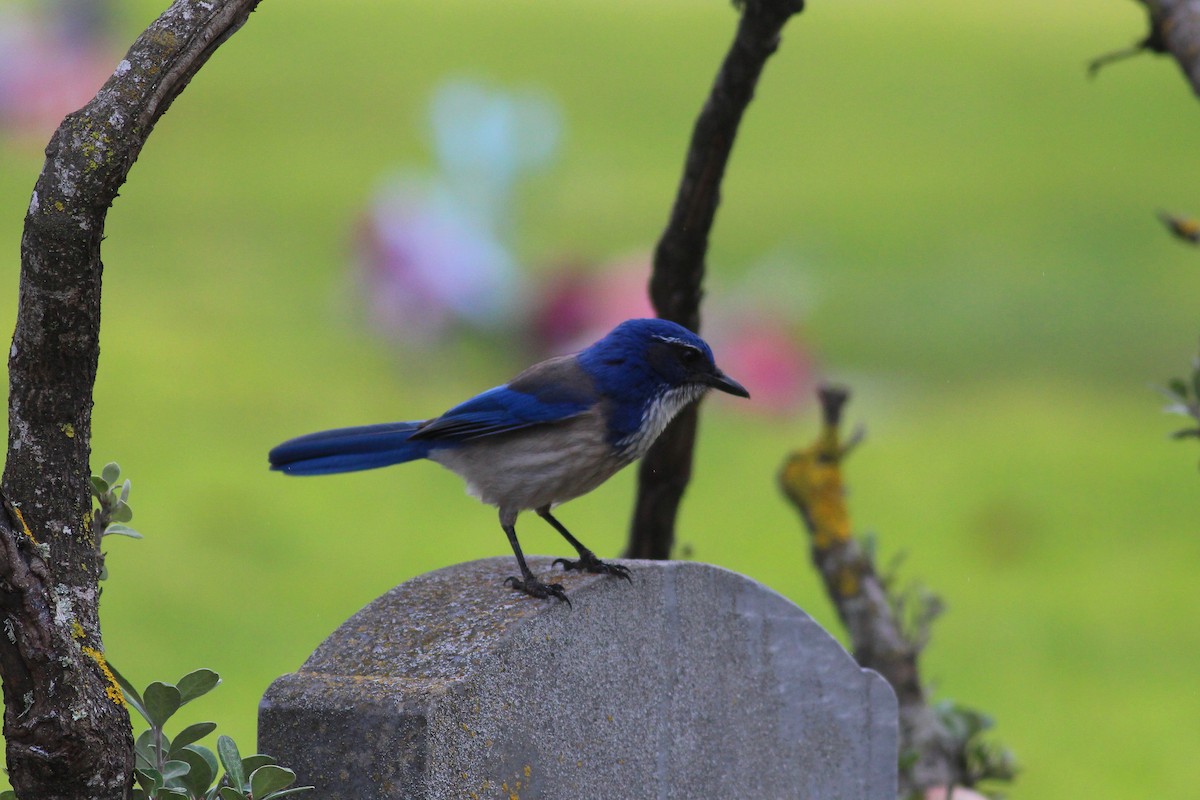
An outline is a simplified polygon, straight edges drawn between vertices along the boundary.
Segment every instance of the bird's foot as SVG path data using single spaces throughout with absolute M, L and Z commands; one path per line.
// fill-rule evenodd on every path
M 630 570 L 623 565 L 603 562 L 589 551 L 584 551 L 578 560 L 573 561 L 565 558 L 558 558 L 552 563 L 556 565 L 561 564 L 565 570 L 574 570 L 592 573 L 614 575 L 632 582 Z
M 570 606 L 571 602 L 560 584 L 550 583 L 545 583 L 538 581 L 531 576 L 523 580 L 512 575 L 504 581 L 505 585 L 532 597 L 542 599 L 553 597 L 566 603 Z

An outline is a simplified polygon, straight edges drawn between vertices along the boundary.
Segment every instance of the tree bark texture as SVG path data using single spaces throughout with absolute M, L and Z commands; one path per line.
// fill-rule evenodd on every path
M 107 211 L 156 122 L 218 46 L 243 24 L 259 0 L 177 0 L 137 40 L 94 99 L 82 109 L 67 116 L 53 136 L 28 209 L 21 246 L 20 294 L 16 326 L 9 358 L 9 439 L 2 483 L 4 515 L 0 515 L 0 675 L 3 679 L 4 721 L 9 777 L 20 799 L 125 798 L 132 781 L 132 742 L 124 698 L 105 661 L 98 616 L 98 580 L 101 568 L 100 533 L 94 529 L 89 475 L 92 396 L 98 361 L 102 264 L 100 250 Z
M 669 221 L 656 247 L 649 291 L 657 315 L 696 331 L 700 328 L 700 306 L 708 240 L 719 202 L 720 186 L 742 116 L 749 104 L 765 63 L 778 47 L 783 26 L 791 16 L 803 10 L 803 0 L 745 0 L 734 39 L 694 127 L 681 180 Z M 680 414 L 666 429 L 640 463 L 638 492 L 625 556 L 635 558 L 662 559 L 670 557 L 678 508 L 689 481 L 698 419 L 697 407 L 693 405 Z

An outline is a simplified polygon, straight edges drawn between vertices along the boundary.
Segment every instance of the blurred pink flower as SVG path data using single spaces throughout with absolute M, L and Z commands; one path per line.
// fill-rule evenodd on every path
M 647 282 L 650 271 L 649 255 L 639 254 L 594 267 L 578 262 L 565 264 L 545 270 L 538 275 L 538 286 L 529 315 L 529 331 L 534 349 L 539 356 L 555 355 L 575 351 L 598 339 L 622 321 L 628 319 L 655 316 L 648 296 Z
M 739 293 L 735 309 L 723 308 L 721 293 L 709 294 L 704 333 L 724 368 L 751 391 L 751 402 L 730 405 L 743 412 L 787 416 L 803 408 L 812 399 L 817 379 L 813 359 L 793 331 L 794 325 L 779 312 L 776 298 L 755 298 L 752 285 Z M 648 279 L 651 271 L 649 254 L 639 254 L 596 266 L 576 262 L 542 272 L 529 315 L 529 334 L 536 358 L 576 351 L 595 340 L 627 318 L 655 316 L 648 295 Z
M 92 98 L 118 64 L 116 50 L 102 36 L 78 29 L 74 18 L 64 13 L 59 21 L 45 15 L 36 17 L 11 8 L 0 10 L 0 128 L 12 136 L 44 143 L 67 114 L 80 108 Z
M 786 323 L 767 316 L 747 316 L 729 321 L 730 328 L 717 327 L 709 338 L 725 369 L 749 390 L 752 402 L 730 406 L 750 412 L 786 416 L 797 412 L 811 402 L 818 380 L 812 359 Z
M 391 183 L 376 194 L 357 228 L 354 247 L 363 286 L 363 300 L 371 323 L 382 332 L 425 342 L 442 338 L 456 324 L 485 329 L 504 324 L 512 316 L 518 293 L 518 280 L 511 254 L 485 227 L 477 224 L 451 202 L 441 200 L 436 191 L 421 192 L 416 181 Z
M 494 333 L 511 328 L 519 310 L 522 283 L 512 245 L 516 237 L 515 196 L 520 182 L 552 160 L 561 133 L 557 105 L 536 90 L 502 90 L 476 81 L 450 80 L 440 84 L 430 99 L 429 122 L 436 168 L 425 176 L 410 170 L 388 179 L 372 198 L 355 233 L 355 251 L 368 316 L 375 327 L 391 335 L 426 344 L 440 340 L 461 327 Z

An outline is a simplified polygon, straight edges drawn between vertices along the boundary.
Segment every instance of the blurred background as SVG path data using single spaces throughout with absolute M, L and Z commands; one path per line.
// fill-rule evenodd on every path
M 1200 475 L 1195 442 L 1173 443 L 1157 386 L 1187 371 L 1200 335 L 1200 252 L 1168 237 L 1155 212 L 1200 213 L 1200 107 L 1171 60 L 1144 55 L 1086 78 L 1086 62 L 1145 35 L 1144 11 L 1130 0 L 1100 2 L 815 2 L 791 24 L 759 87 L 733 154 L 710 250 L 704 329 L 726 371 L 750 385 L 755 402 L 708 402 L 678 538 L 682 556 L 729 567 L 774 587 L 838 633 L 796 517 L 774 487 L 781 458 L 815 434 L 812 385 L 831 378 L 855 391 L 847 415 L 869 434 L 847 466 L 856 529 L 878 534 L 883 562 L 905 553 L 901 574 L 940 592 L 948 605 L 923 664 L 937 694 L 989 711 L 1023 767 L 1012 798 L 1188 797 L 1200 778 L 1200 694 L 1193 689 L 1200 648 Z M 737 21 L 724 0 L 559 0 L 555 2 L 271 0 L 221 49 L 159 123 L 108 218 L 103 327 L 93 446 L 95 469 L 115 459 L 130 478 L 138 541 L 110 536 L 102 608 L 107 655 L 138 686 L 209 666 L 225 684 L 180 715 L 185 723 L 209 718 L 252 750 L 258 697 L 359 607 L 408 577 L 456 562 L 510 552 L 491 510 L 466 497 L 457 477 L 430 464 L 318 479 L 289 479 L 266 471 L 266 450 L 293 435 L 336 426 L 432 416 L 547 354 L 577 347 L 625 316 L 644 315 L 648 255 L 667 218 L 692 123 Z M 0 3 L 0 329 L 10 331 L 16 311 L 20 229 L 46 141 L 64 112 L 86 101 L 166 0 Z M 625 544 L 633 470 L 561 510 L 560 518 L 603 557 Z M 519 526 L 527 552 L 562 555 L 560 537 L 537 520 Z

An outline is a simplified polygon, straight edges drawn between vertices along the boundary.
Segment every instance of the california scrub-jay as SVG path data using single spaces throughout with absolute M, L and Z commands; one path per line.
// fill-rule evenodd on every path
M 519 512 L 534 509 L 578 551 L 578 560 L 557 559 L 565 568 L 630 578 L 626 566 L 602 562 L 550 513 L 554 506 L 587 493 L 645 453 L 667 425 L 682 409 L 712 388 L 746 398 L 747 390 L 716 367 L 711 350 L 701 338 L 675 323 L 658 319 L 636 319 L 623 322 L 596 343 L 576 354 L 552 358 L 528 368 L 506 384 L 481 393 L 433 419 L 337 429 L 300 436 L 269 451 L 270 468 L 294 475 L 312 475 L 364 470 L 428 457 L 463 477 L 470 494 L 499 509 L 500 521 L 518 562 L 522 578 L 510 577 L 505 583 L 533 597 L 568 599 L 560 585 L 539 582 L 528 569 L 514 526 Z

